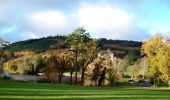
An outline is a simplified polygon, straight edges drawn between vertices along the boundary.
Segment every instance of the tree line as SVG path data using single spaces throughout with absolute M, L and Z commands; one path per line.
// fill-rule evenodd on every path
M 7 50 L 12 52 L 27 51 L 25 50 L 30 51 L 31 51 L 39 53 L 45 52 L 46 51 L 53 45 L 59 44 L 60 42 L 65 40 L 67 36 L 62 36 L 59 35 L 55 36 L 51 36 L 45 37 L 38 39 L 28 39 L 30 40 L 16 42 L 5 46 L 4 48 L 3 46 L 3 50 Z M 135 51 L 141 52 L 140 51 L 140 49 L 142 42 L 133 41 L 123 40 L 113 40 L 104 38 L 100 38 L 99 40 L 98 38 L 98 43 L 101 50 L 104 50 L 111 49 L 111 50 L 116 52 L 118 57 L 124 56 L 124 55 L 128 53 L 126 52 L 132 51 L 128 48 L 131 48 L 132 50 L 136 50 L 134 49 L 137 48 L 139 49 Z M 61 44 L 63 45 L 58 45 L 57 49 L 58 48 L 61 49 L 66 48 L 66 44 Z M 120 53 L 123 52 L 123 54 Z

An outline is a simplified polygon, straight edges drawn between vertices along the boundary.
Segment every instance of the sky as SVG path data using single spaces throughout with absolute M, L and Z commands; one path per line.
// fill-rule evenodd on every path
M 158 33 L 166 36 L 170 36 L 170 0 L 0 0 L 0 37 L 9 42 L 14 42 L 24 40 L 49 36 L 62 35 L 66 35 L 72 32 L 79 27 L 84 27 L 90 34 L 92 38 L 100 38 L 115 39 L 126 40 L 143 41 Z

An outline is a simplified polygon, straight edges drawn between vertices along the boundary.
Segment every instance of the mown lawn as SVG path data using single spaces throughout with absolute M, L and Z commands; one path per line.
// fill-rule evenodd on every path
M 18 82 L 4 81 L 0 81 L 0 100 L 57 100 L 55 99 L 60 100 L 170 100 L 170 89 L 164 89 L 158 88 L 160 89 L 150 88 L 128 87 L 83 87 L 79 86 L 61 85 L 56 84 L 36 83 L 28 83 Z

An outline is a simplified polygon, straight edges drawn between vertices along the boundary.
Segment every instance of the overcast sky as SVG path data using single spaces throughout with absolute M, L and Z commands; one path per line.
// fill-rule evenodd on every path
M 91 37 L 96 38 L 120 39 L 129 40 L 133 40 L 140 41 L 145 40 L 157 33 L 160 33 L 164 35 L 170 35 L 170 0 L 0 0 L 0 36 L 5 40 L 12 42 L 34 38 L 38 38 L 52 35 L 53 36 L 58 35 L 56 34 L 64 35 L 68 34 L 78 27 L 82 26 L 90 33 Z

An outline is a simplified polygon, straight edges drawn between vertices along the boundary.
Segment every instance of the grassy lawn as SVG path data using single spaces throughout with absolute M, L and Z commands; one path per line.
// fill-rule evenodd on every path
M 0 100 L 57 100 L 55 99 L 60 100 L 170 100 L 170 89 L 152 88 L 123 87 L 83 87 L 79 86 L 61 85 L 56 84 L 36 83 L 28 83 L 14 82 L 4 81 L 0 81 Z

